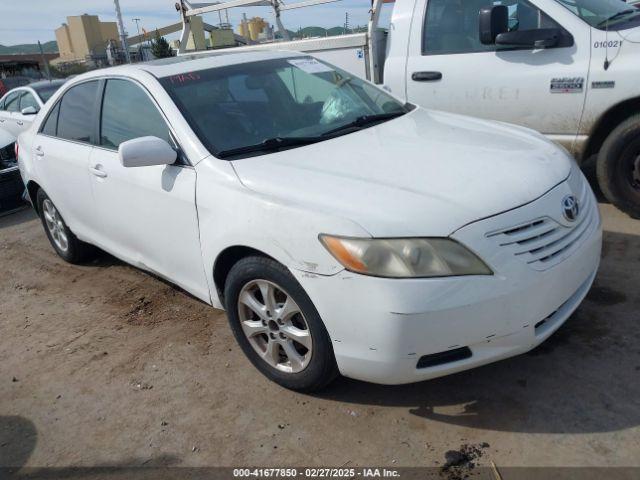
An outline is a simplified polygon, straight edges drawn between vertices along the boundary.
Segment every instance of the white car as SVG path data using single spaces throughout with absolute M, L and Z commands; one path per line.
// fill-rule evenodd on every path
M 80 262 L 93 244 L 138 267 L 164 277 L 212 306 L 226 309 L 233 334 L 252 363 L 269 378 L 292 390 L 320 389 L 338 374 L 377 383 L 400 384 L 438 377 L 528 351 L 549 337 L 581 303 L 597 272 L 601 247 L 601 225 L 596 202 L 588 184 L 570 155 L 540 135 L 523 128 L 430 111 L 402 103 L 379 88 L 309 56 L 288 52 L 252 52 L 168 59 L 95 71 L 70 80 L 42 109 L 31 130 L 19 136 L 19 167 L 54 250 L 67 261 Z
M 65 83 L 65 80 L 44 80 L 21 87 L 15 88 L 6 93 L 0 100 L 0 129 L 5 131 L 16 137 L 22 132 L 29 128 L 35 116 L 40 110 L 44 104 L 55 92 L 59 88 Z

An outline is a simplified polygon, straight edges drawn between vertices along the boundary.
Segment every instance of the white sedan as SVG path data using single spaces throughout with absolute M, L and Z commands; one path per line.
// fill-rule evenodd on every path
M 16 137 L 31 126 L 32 121 L 44 104 L 65 82 L 65 80 L 42 80 L 25 86 L 12 89 L 0 98 L 0 129 L 5 131 Z
M 596 276 L 601 250 L 601 224 L 593 193 L 573 160 L 561 149 L 528 129 L 416 108 L 339 69 L 308 56 L 287 52 L 248 52 L 174 58 L 95 71 L 72 79 L 45 105 L 30 130 L 19 137 L 19 167 L 53 248 L 67 262 L 81 262 L 97 246 L 134 265 L 163 277 L 217 308 L 225 308 L 235 337 L 251 362 L 267 377 L 290 389 L 311 390 L 323 387 L 338 374 L 384 384 L 408 383 L 441 376 L 525 352 L 551 336 L 581 303 Z

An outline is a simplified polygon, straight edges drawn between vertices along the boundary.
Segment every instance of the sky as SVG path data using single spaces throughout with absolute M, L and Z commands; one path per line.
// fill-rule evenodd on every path
M 114 0 L 0 0 L 0 45 L 9 45 L 50 41 L 55 39 L 54 30 L 66 21 L 66 16 L 79 15 L 85 13 L 98 15 L 102 21 L 116 21 Z M 286 28 L 295 31 L 300 27 L 311 26 L 331 27 L 344 25 L 345 13 L 349 12 L 349 22 L 351 26 L 367 24 L 370 0 L 342 0 L 338 2 L 283 12 L 282 19 Z M 175 9 L 175 0 L 120 0 L 125 28 L 130 36 L 136 34 L 136 25 L 132 18 L 140 18 L 140 27 L 144 27 L 147 31 L 179 21 L 179 16 Z M 230 22 L 236 27 L 242 14 L 246 13 L 248 17 L 261 16 L 273 24 L 273 9 L 262 7 L 240 7 L 228 10 Z M 205 21 L 212 24 L 219 23 L 217 12 L 203 16 Z M 285 3 L 295 3 L 301 0 L 285 0 Z M 177 37 L 176 33 L 168 38 Z M 201 2 L 206 0 L 195 0 Z

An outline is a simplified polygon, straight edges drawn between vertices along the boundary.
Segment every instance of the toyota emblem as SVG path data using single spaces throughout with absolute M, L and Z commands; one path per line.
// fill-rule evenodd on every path
M 564 217 L 570 222 L 574 222 L 578 218 L 580 210 L 579 204 L 577 198 L 573 195 L 567 195 L 562 201 L 562 208 Z

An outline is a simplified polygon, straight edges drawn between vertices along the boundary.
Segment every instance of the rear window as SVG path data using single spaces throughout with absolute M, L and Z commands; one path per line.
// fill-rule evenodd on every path
M 49 100 L 54 93 L 59 89 L 61 85 L 54 85 L 50 86 L 44 87 L 39 87 L 36 91 L 42 102 L 44 103 Z
M 60 106 L 60 102 L 58 102 L 51 111 L 48 116 L 42 128 L 41 133 L 51 136 L 56 136 L 57 132 L 57 128 L 58 116 Z
M 65 139 L 83 142 L 90 142 L 94 128 L 96 116 L 96 99 L 98 87 L 98 81 L 89 81 L 91 82 L 82 83 L 71 88 L 65 93 L 61 101 L 58 119 L 57 136 Z

